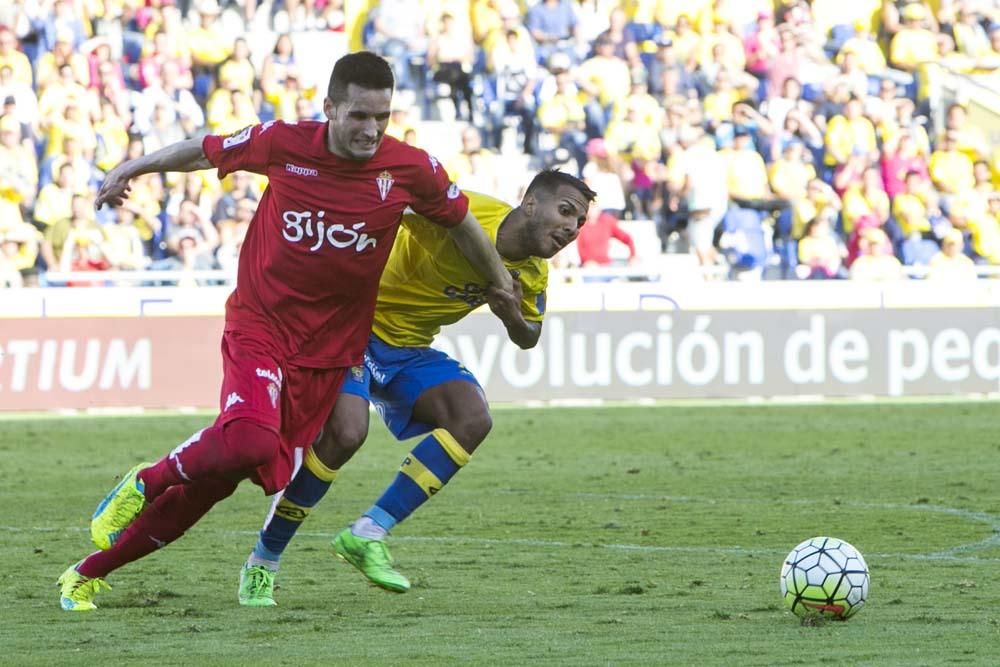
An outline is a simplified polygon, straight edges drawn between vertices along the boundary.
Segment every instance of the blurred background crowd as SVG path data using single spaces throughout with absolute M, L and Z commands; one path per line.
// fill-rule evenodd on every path
M 259 0 L 9 0 L 0 6 L 0 286 L 92 284 L 82 272 L 165 270 L 163 283 L 189 285 L 227 280 L 266 179 L 239 172 L 220 182 L 212 171 L 136 178 L 129 202 L 122 209 L 94 211 L 93 197 L 106 171 L 121 161 L 188 137 L 231 132 L 261 121 L 318 119 L 332 62 L 346 51 L 365 47 L 389 58 L 398 80 L 389 133 L 437 154 L 459 186 L 516 201 L 534 169 L 555 167 L 581 175 L 599 195 L 579 241 L 556 264 L 625 267 L 660 257 L 684 255 L 711 275 L 744 278 L 895 280 L 911 276 L 932 279 L 972 279 L 1000 261 L 1000 153 L 965 99 L 935 99 L 941 76 L 963 75 L 989 86 L 1000 65 L 1000 1 L 984 0 Z

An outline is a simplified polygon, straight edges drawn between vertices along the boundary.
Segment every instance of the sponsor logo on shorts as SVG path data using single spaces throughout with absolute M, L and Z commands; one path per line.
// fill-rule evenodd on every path
M 286 163 L 285 167 L 287 172 L 296 175 L 314 177 L 319 175 L 318 169 L 298 166 L 291 163 Z
M 384 384 L 386 380 L 386 374 L 378 368 L 373 360 L 367 355 L 365 355 L 364 362 L 370 373 L 374 381 L 379 384 Z
M 282 381 L 282 374 L 280 368 L 278 369 L 276 373 L 268 369 L 257 368 L 255 371 L 257 377 L 265 378 L 276 384 L 280 388 Z

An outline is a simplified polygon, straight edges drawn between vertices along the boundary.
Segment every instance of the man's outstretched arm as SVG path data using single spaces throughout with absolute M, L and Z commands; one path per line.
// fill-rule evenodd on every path
M 147 173 L 166 172 L 189 172 L 213 167 L 203 151 L 201 138 L 192 138 L 172 144 L 147 155 L 121 163 L 107 174 L 95 200 L 95 205 L 98 209 L 106 203 L 114 207 L 120 206 L 127 197 L 130 189 L 129 181 L 133 178 Z

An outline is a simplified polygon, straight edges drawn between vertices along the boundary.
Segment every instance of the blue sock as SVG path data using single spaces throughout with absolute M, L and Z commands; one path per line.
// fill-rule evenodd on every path
M 325 495 L 336 476 L 337 471 L 329 469 L 318 459 L 313 450 L 309 449 L 299 470 L 284 491 L 271 516 L 261 531 L 252 555 L 253 559 L 276 564 L 297 530 L 313 508 Z
M 404 460 L 395 478 L 372 507 L 363 514 L 387 531 L 403 520 L 442 488 L 469 460 L 470 456 L 447 430 L 438 428 L 421 440 Z

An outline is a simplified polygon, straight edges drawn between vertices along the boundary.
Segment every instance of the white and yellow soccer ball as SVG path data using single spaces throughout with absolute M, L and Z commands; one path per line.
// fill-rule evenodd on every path
M 781 570 L 780 588 L 785 604 L 799 617 L 822 617 L 845 620 L 857 613 L 866 602 L 869 590 L 869 569 L 861 553 L 848 542 L 832 537 L 814 537 L 799 544 L 786 557 Z

